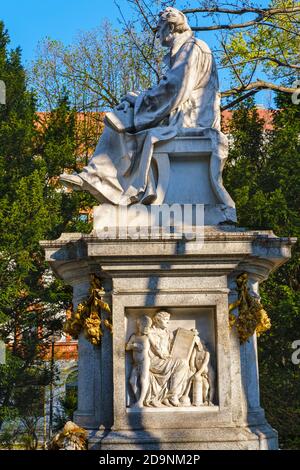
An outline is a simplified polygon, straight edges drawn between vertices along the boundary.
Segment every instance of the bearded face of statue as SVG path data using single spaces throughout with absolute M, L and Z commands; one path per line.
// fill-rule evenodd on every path
M 173 29 L 173 25 L 169 24 L 168 22 L 161 19 L 158 24 L 157 27 L 156 32 L 156 36 L 159 40 L 162 46 L 165 47 L 171 47 L 174 38 Z
M 170 315 L 166 313 L 167 314 L 158 314 L 154 317 L 153 321 L 156 326 L 157 327 L 163 330 L 166 330 L 168 327 L 170 319 Z
M 172 7 L 168 7 L 159 14 L 159 21 L 157 25 L 156 31 L 156 35 L 160 42 L 163 47 L 171 47 L 176 36 L 190 29 L 186 18 L 184 14 L 178 10 Z

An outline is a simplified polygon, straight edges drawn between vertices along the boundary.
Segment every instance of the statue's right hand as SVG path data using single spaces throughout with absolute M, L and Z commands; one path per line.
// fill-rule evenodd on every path
M 116 110 L 120 111 L 124 111 L 126 113 L 130 107 L 130 103 L 127 101 L 123 101 L 116 106 Z
M 134 107 L 136 100 L 138 96 L 138 94 L 134 92 L 130 92 L 121 98 L 121 102 L 127 101 L 130 105 Z

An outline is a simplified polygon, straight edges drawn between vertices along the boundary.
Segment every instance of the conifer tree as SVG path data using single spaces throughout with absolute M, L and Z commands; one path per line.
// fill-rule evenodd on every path
M 260 361 L 260 379 L 263 403 L 270 421 L 278 431 L 281 448 L 299 449 L 300 443 L 300 397 L 299 392 L 300 374 L 299 365 L 292 363 L 293 342 L 300 339 L 300 265 L 299 261 L 300 219 L 299 209 L 300 205 L 300 106 L 292 103 L 290 97 L 278 94 L 276 102 L 278 108 L 274 116 L 274 129 L 270 138 L 268 148 L 268 157 L 263 173 L 260 178 L 260 184 L 266 193 L 272 195 L 272 205 L 267 208 L 265 212 L 271 226 L 276 234 L 280 236 L 296 236 L 299 240 L 294 248 L 291 260 L 274 273 L 263 285 L 262 296 L 264 303 L 270 314 L 273 326 L 269 334 L 261 338 L 259 343 Z
M 279 236 L 300 236 L 299 194 L 300 168 L 300 110 L 299 105 L 293 104 L 290 98 L 280 94 L 277 98 L 278 111 L 274 111 L 273 128 L 270 132 L 263 132 L 263 123 L 260 119 L 253 103 L 247 103 L 234 112 L 230 128 L 232 142 L 228 162 L 224 174 L 225 184 L 236 202 L 239 225 L 251 229 L 269 229 Z M 280 448 L 299 448 L 300 422 L 300 408 L 299 387 L 300 375 L 299 366 L 292 363 L 293 342 L 299 339 L 300 323 L 299 260 L 299 242 L 294 249 L 291 260 L 270 276 L 268 280 L 261 285 L 260 291 L 263 303 L 271 319 L 272 327 L 270 331 L 260 337 L 258 341 L 259 350 L 260 380 L 262 403 L 270 423 L 279 433 Z
M 40 401 L 44 387 L 55 379 L 44 356 L 49 347 L 52 335 L 60 333 L 64 316 L 64 309 L 71 299 L 70 290 L 54 277 L 44 260 L 44 254 L 39 244 L 40 240 L 58 238 L 63 231 L 87 231 L 90 227 L 79 219 L 79 208 L 88 203 L 85 195 L 64 192 L 58 188 L 54 177 L 66 169 L 76 170 L 75 116 L 68 106 L 67 97 L 60 101 L 58 108 L 49 115 L 45 127 L 39 125 L 35 107 L 34 95 L 27 90 L 25 73 L 21 63 L 21 50 L 8 51 L 9 36 L 0 22 L 0 79 L 6 83 L 7 97 L 6 105 L 0 107 L 0 338 L 8 345 L 6 365 L 0 365 L 0 431 L 3 421 L 19 417 L 32 433 L 34 418 L 28 420 L 29 414 L 40 413 Z

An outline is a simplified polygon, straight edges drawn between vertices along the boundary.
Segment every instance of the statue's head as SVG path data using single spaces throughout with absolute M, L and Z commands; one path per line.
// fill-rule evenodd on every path
M 148 334 L 149 332 L 149 328 L 150 328 L 152 324 L 152 320 L 149 316 L 145 315 L 143 315 L 137 319 L 137 329 L 140 334 Z
M 169 47 L 171 46 L 175 36 L 177 35 L 191 30 L 186 17 L 182 12 L 172 7 L 167 7 L 166 9 L 159 13 L 159 20 L 156 29 L 156 35 L 160 42 L 163 47 Z
M 168 325 L 170 319 L 170 315 L 168 312 L 164 311 L 160 311 L 154 315 L 153 320 L 154 325 L 162 329 L 166 329 Z

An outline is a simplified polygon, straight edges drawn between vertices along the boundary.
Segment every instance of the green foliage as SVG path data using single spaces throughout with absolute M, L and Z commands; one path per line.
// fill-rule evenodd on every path
M 0 76 L 6 85 L 6 106 L 0 105 L 0 158 L 1 180 L 0 190 L 7 185 L 7 190 L 11 189 L 10 180 L 13 175 L 18 178 L 27 175 L 31 172 L 31 143 L 34 133 L 34 116 L 35 108 L 33 95 L 26 91 L 25 76 L 25 72 L 21 65 L 21 53 L 19 49 L 8 52 L 7 47 L 9 43 L 9 39 L 8 34 L 4 27 L 4 25 L 0 20 Z
M 11 450 L 13 449 L 17 440 L 19 433 L 19 429 L 12 420 L 11 422 L 4 427 L 6 428 L 2 430 L 0 436 L 0 449 Z
M 73 107 L 78 111 L 103 111 L 116 105 L 122 96 L 130 91 L 147 89 L 158 78 L 158 74 L 161 64 L 162 51 L 155 57 L 153 48 L 154 44 L 154 38 L 152 34 L 142 34 L 134 30 L 129 33 L 115 30 L 110 23 L 105 22 L 93 30 L 82 32 L 78 35 L 73 43 L 67 46 L 56 40 L 49 38 L 44 39 L 39 45 L 36 59 L 30 71 L 30 80 L 36 91 L 40 107 L 45 110 L 51 110 L 56 108 L 59 102 L 67 92 Z
M 253 81 L 263 79 L 276 83 L 285 84 L 297 67 L 299 63 L 299 49 L 300 45 L 299 32 L 299 13 L 292 14 L 279 14 L 271 16 L 264 21 L 256 23 L 250 28 L 232 30 L 226 37 L 226 52 L 224 51 L 221 61 L 224 67 L 228 67 L 232 78 L 232 87 L 241 86 L 242 82 L 245 87 Z M 272 0 L 266 6 L 270 8 L 292 8 L 300 4 L 294 0 Z M 241 9 L 244 4 L 240 4 Z M 235 64 L 234 68 L 231 64 Z
M 292 104 L 290 98 L 279 94 L 277 101 L 279 110 L 274 113 L 274 130 L 263 134 L 263 122 L 259 119 L 253 103 L 249 102 L 234 112 L 230 131 L 233 138 L 228 162 L 224 174 L 225 185 L 237 203 L 239 225 L 254 229 L 271 229 L 279 236 L 300 236 L 299 194 L 300 195 L 299 163 L 300 107 Z M 281 448 L 300 449 L 300 398 L 299 394 L 300 368 L 290 362 L 293 351 L 291 346 L 293 341 L 299 339 L 300 324 L 299 259 L 299 241 L 294 250 L 291 260 L 274 273 L 269 278 L 261 287 L 262 302 L 271 318 L 272 326 L 271 330 L 259 338 L 260 380 L 262 403 L 269 421 L 278 431 Z
M 77 408 L 78 398 L 77 392 L 77 388 L 71 388 L 66 390 L 66 396 L 59 398 L 59 402 L 61 409 L 55 413 L 54 420 L 54 431 L 57 432 L 62 429 L 67 421 L 73 421 L 73 415 Z
M 43 160 L 47 170 L 47 177 L 50 178 L 61 174 L 65 168 L 76 168 L 76 147 L 75 134 L 76 128 L 75 113 L 70 108 L 67 96 L 65 96 L 58 101 L 58 107 L 52 111 L 49 122 L 47 122 L 45 131 L 40 133 L 40 147 L 38 150 L 39 155 L 43 155 Z
M 27 448 L 36 448 L 37 443 L 36 428 L 39 416 L 43 415 L 41 407 L 45 387 L 57 379 L 51 372 L 44 355 L 49 349 L 52 335 L 61 333 L 65 309 L 71 299 L 71 290 L 55 279 L 44 260 L 44 253 L 39 244 L 39 240 L 58 238 L 63 231 L 90 231 L 90 225 L 80 220 L 79 209 L 93 204 L 93 199 L 85 195 L 64 192 L 57 184 L 55 177 L 64 170 L 73 171 L 77 169 L 75 116 L 65 96 L 60 99 L 57 108 L 49 115 L 46 123 L 38 122 L 39 116 L 35 114 L 35 96 L 26 90 L 25 73 L 21 63 L 20 50 L 8 51 L 9 36 L 0 22 L 0 78 L 5 81 L 7 93 L 7 105 L 0 105 L 0 337 L 7 345 L 7 364 L 0 366 L 0 430 L 4 421 L 22 423 L 19 433 L 23 434 Z
M 293 352 L 292 344 L 295 339 L 299 339 L 300 323 L 300 292 L 280 283 L 274 274 L 265 285 L 262 293 L 264 302 L 272 319 L 272 329 L 269 335 L 261 338 L 259 344 L 260 366 L 260 380 L 262 400 L 262 404 L 265 408 L 267 417 L 269 421 L 279 433 L 280 446 L 284 449 L 300 449 L 300 403 L 299 392 L 300 374 L 299 365 L 292 364 L 291 356 Z

